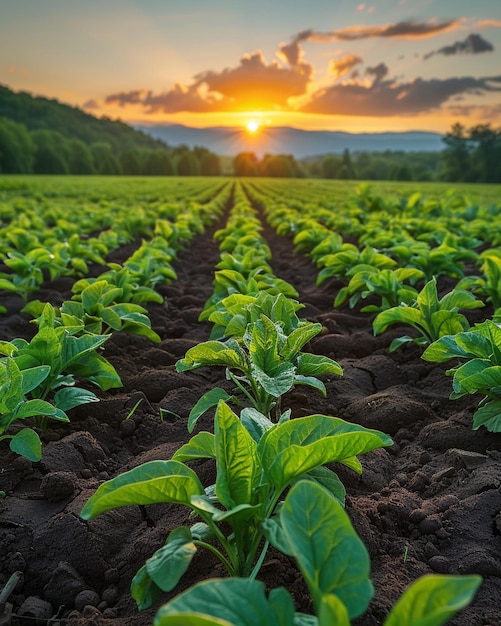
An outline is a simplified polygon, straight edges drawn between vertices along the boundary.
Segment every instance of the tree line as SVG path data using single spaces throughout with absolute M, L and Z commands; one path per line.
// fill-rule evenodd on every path
M 143 147 L 132 144 L 122 149 L 117 149 L 108 141 L 97 141 L 87 144 L 82 140 L 74 137 L 68 137 L 57 131 L 44 129 L 28 130 L 25 125 L 6 118 L 0 118 L 0 173 L 102 175 L 190 175 L 219 175 L 221 172 L 219 158 L 204 147 L 196 147 L 192 150 L 185 146 L 170 148 L 166 146 L 150 147 Z

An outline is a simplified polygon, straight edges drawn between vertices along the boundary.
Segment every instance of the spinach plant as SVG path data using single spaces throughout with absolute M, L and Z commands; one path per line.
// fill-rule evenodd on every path
M 419 332 L 419 337 L 403 336 L 395 339 L 391 342 L 389 350 L 393 351 L 403 344 L 410 342 L 425 346 L 443 336 L 462 332 L 469 328 L 469 323 L 466 317 L 459 313 L 459 309 L 473 309 L 485 306 L 482 302 L 476 299 L 474 295 L 467 291 L 454 289 L 439 299 L 437 291 L 436 278 L 427 282 L 411 305 L 403 304 L 380 312 L 373 321 L 374 335 L 382 334 L 392 324 L 408 324 Z
M 77 377 L 87 380 L 103 390 L 121 386 L 121 381 L 114 367 L 97 351 L 109 337 L 108 335 L 94 335 L 86 334 L 79 337 L 72 335 L 67 327 L 55 325 L 55 308 L 47 302 L 38 321 L 38 331 L 30 342 L 21 338 L 15 339 L 10 342 L 0 342 L 0 353 L 5 355 L 4 360 L 10 357 L 20 371 L 28 370 L 43 366 L 46 375 L 38 380 L 37 384 L 29 389 L 31 398 L 44 401 L 48 400 L 60 410 L 65 411 L 81 404 L 98 400 L 94 393 L 75 385 Z M 35 419 L 36 426 L 44 430 L 51 414 L 40 413 Z
M 170 533 L 164 546 L 155 553 L 138 572 L 132 581 L 131 592 L 140 609 L 151 606 L 160 592 L 174 589 L 199 547 L 207 548 L 220 560 L 230 575 L 255 578 L 262 564 L 271 534 L 265 530 L 265 521 L 272 518 L 285 490 L 302 477 L 326 485 L 334 496 L 343 501 L 344 489 L 335 472 L 323 466 L 337 461 L 361 473 L 358 455 L 393 443 L 384 433 L 346 422 L 338 418 L 315 414 L 274 425 L 263 415 L 251 410 L 244 410 L 241 419 L 221 400 L 216 411 L 214 433 L 200 432 L 174 454 L 171 460 L 148 462 L 102 484 L 85 505 L 81 513 L 83 519 L 90 519 L 105 511 L 130 504 L 142 505 L 163 502 L 182 504 L 191 509 L 202 520 L 189 527 L 179 527 Z M 217 476 L 215 486 L 204 489 L 195 471 L 185 464 L 196 459 L 215 459 Z
M 214 579 L 199 583 L 173 599 L 159 609 L 153 622 L 154 626 L 268 626 L 273 623 L 282 626 L 349 626 L 352 620 L 364 613 L 373 595 L 373 588 L 369 578 L 369 557 L 366 549 L 341 505 L 320 485 L 300 481 L 291 488 L 277 517 L 280 528 L 280 539 L 276 543 L 291 556 L 295 558 L 312 596 L 316 616 L 295 612 L 292 597 L 285 588 L 273 589 L 266 598 L 264 583 L 251 579 Z M 427 575 L 415 582 L 399 599 L 384 622 L 384 626 L 440 626 L 471 602 L 481 582 L 480 576 L 451 576 Z
M 9 446 L 12 451 L 25 457 L 32 461 L 38 461 L 41 457 L 41 442 L 38 433 L 31 428 L 22 428 L 13 434 L 5 434 L 11 425 L 22 419 L 37 418 L 48 418 L 66 422 L 70 420 L 63 410 L 44 400 L 30 398 L 30 392 L 40 386 L 50 373 L 50 366 L 42 365 L 20 370 L 14 359 L 9 357 L 0 361 L 0 441 L 9 439 Z
M 305 321 L 295 327 L 286 322 L 275 320 L 257 310 L 255 318 L 248 323 L 241 339 L 212 340 L 201 343 L 188 350 L 184 358 L 175 363 L 178 373 L 192 370 L 205 366 L 225 366 L 227 378 L 235 383 L 237 388 L 253 407 L 268 417 L 275 407 L 278 419 L 280 415 L 280 398 L 295 385 L 305 385 L 313 387 L 325 395 L 326 391 L 324 383 L 316 376 L 324 374 L 342 375 L 342 369 L 338 363 L 330 358 L 301 351 L 304 345 L 322 330 L 321 324 Z M 285 304 L 281 314 L 289 310 Z
M 373 296 L 380 298 L 380 304 L 371 304 L 362 308 L 361 312 L 379 312 L 386 309 L 404 304 L 410 305 L 416 299 L 418 292 L 412 285 L 404 283 L 406 281 L 415 282 L 424 276 L 423 272 L 414 268 L 380 269 L 357 266 L 347 274 L 351 277 L 349 284 L 338 292 L 334 302 L 334 307 L 340 306 L 348 300 L 351 309 L 361 300 Z
M 447 371 L 446 374 L 453 377 L 451 399 L 456 399 L 469 394 L 480 393 L 484 396 L 473 416 L 473 428 L 478 429 L 482 425 L 492 432 L 501 432 L 501 324 L 488 320 L 471 328 L 467 331 L 445 336 L 432 343 L 423 353 L 422 358 L 428 361 L 437 362 L 444 362 L 454 359 L 459 359 L 460 363 Z

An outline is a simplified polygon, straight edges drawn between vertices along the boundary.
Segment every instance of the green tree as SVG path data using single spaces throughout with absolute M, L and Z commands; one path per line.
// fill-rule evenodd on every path
M 321 165 L 321 174 L 323 178 L 334 179 L 338 177 L 338 174 L 341 167 L 341 158 L 336 155 L 332 154 L 323 158 Z
M 350 179 L 356 179 L 356 175 L 351 159 L 350 153 L 348 149 L 345 149 L 342 156 L 338 177 L 345 180 Z
M 88 146 L 83 141 L 73 138 L 66 141 L 68 156 L 67 160 L 70 173 L 79 175 L 95 173 L 92 154 Z
M 130 149 L 120 152 L 119 156 L 119 160 L 122 172 L 126 175 L 137 175 L 141 174 L 141 155 L 140 151 L 134 148 L 130 148 Z
M 472 180 L 472 172 L 470 159 L 471 149 L 465 127 L 457 122 L 452 127 L 451 131 L 444 136 L 443 140 L 446 145 L 443 155 L 444 167 L 443 178 L 448 181 L 457 182 L 466 182 Z
M 149 175 L 169 176 L 174 174 L 174 166 L 171 157 L 165 150 L 159 149 L 147 152 L 145 161 L 143 165 L 143 173 Z
M 106 142 L 96 142 L 91 145 L 91 152 L 93 157 L 94 165 L 97 174 L 104 175 L 116 175 L 121 173 L 120 163 L 113 151 L 112 146 Z
M 68 144 L 68 140 L 61 133 L 51 130 L 35 130 L 31 134 L 35 147 L 35 155 L 33 171 L 40 174 L 66 174 L 70 173 L 70 169 L 68 160 L 71 150 Z
M 200 175 L 200 165 L 199 161 L 195 155 L 192 151 L 186 150 L 181 155 L 177 163 L 177 174 L 181 176 L 195 176 Z
M 501 130 L 495 130 L 491 128 L 490 124 L 481 124 L 470 129 L 469 134 L 472 144 L 475 146 L 472 153 L 472 162 L 476 174 L 476 178 L 479 182 L 494 183 L 501 182 Z
M 233 162 L 234 164 L 234 171 L 236 176 L 258 176 L 258 160 L 256 156 L 253 152 L 243 152 L 236 155 Z
M 24 125 L 15 122 L 9 119 L 2 117 L 0 120 L 0 173 L 31 173 L 34 160 L 35 146 L 29 133 Z

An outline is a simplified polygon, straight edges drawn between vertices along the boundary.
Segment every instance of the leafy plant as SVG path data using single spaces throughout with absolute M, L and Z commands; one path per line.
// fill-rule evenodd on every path
M 296 325 L 283 323 L 291 307 L 286 305 L 286 298 L 278 301 L 283 308 L 278 308 L 280 320 L 275 320 L 260 312 L 257 307 L 240 340 L 231 337 L 225 341 L 213 340 L 201 343 L 188 350 L 184 358 L 175 363 L 178 372 L 190 371 L 205 366 L 225 366 L 227 378 L 235 383 L 238 389 L 252 406 L 269 418 L 274 407 L 280 416 L 280 397 L 296 385 L 307 385 L 315 388 L 325 395 L 326 391 L 324 383 L 316 377 L 323 374 L 333 374 L 342 375 L 342 369 L 336 361 L 324 356 L 301 352 L 302 347 L 322 330 L 321 324 L 305 321 Z M 238 376 L 235 371 L 241 372 Z
M 15 339 L 10 342 L 0 342 L 0 353 L 6 355 L 0 362 L 12 362 L 18 370 L 13 370 L 13 365 L 7 366 L 6 372 L 10 372 L 6 380 L 8 386 L 11 380 L 18 380 L 14 384 L 14 392 L 19 394 L 18 388 L 24 384 L 16 372 L 29 370 L 46 373 L 43 377 L 27 379 L 31 398 L 42 401 L 50 400 L 53 405 L 63 412 L 81 404 L 98 400 L 94 393 L 74 385 L 78 376 L 94 384 L 103 390 L 121 386 L 120 378 L 111 364 L 97 351 L 109 337 L 108 335 L 83 335 L 79 337 L 73 336 L 66 327 L 56 325 L 54 307 L 47 302 L 38 321 L 38 331 L 30 342 L 21 338 Z M 64 419 L 64 413 L 52 412 L 46 406 L 47 412 L 40 411 L 39 415 L 34 415 L 36 426 L 44 430 L 48 417 Z M 34 379 L 38 384 L 32 385 Z M 7 406 L 12 409 L 12 403 Z M 40 404 L 41 409 L 46 405 Z
M 487 302 L 491 302 L 495 309 L 501 308 L 501 256 L 493 250 L 489 250 L 481 255 L 484 260 L 481 269 L 483 273 L 483 277 L 475 276 L 469 276 L 462 279 L 458 286 L 471 291 L 481 297 L 486 297 Z
M 4 264 L 11 269 L 12 274 L 0 273 L 0 289 L 14 292 L 20 295 L 24 300 L 28 299 L 29 295 L 38 289 L 48 277 L 52 280 L 62 274 L 64 270 L 64 266 L 57 266 L 50 251 L 44 248 L 36 248 L 24 253 L 14 251 L 8 252 L 8 258 L 4 259 Z
M 425 346 L 443 336 L 464 331 L 469 328 L 469 323 L 465 316 L 459 313 L 459 309 L 472 309 L 484 306 L 483 302 L 476 299 L 474 295 L 467 291 L 454 289 L 439 299 L 437 291 L 436 279 L 431 279 L 423 288 L 412 305 L 403 304 L 380 312 L 373 321 L 374 335 L 382 334 L 392 324 L 407 324 L 419 331 L 419 336 L 414 338 L 406 335 L 395 339 L 391 342 L 389 350 L 393 351 L 403 344 L 410 342 Z
M 451 399 L 456 399 L 469 394 L 480 393 L 484 396 L 473 416 L 473 428 L 478 429 L 482 425 L 492 432 L 501 432 L 501 324 L 488 320 L 475 326 L 467 331 L 442 337 L 430 345 L 421 356 L 424 360 L 435 362 L 445 362 L 454 358 L 461 360 L 460 364 L 448 370 L 446 374 L 453 377 Z
M 370 266 L 376 269 L 391 269 L 396 266 L 396 262 L 388 256 L 379 252 L 372 247 L 366 246 L 362 251 L 358 250 L 358 248 L 341 250 L 332 254 L 327 254 L 318 260 L 316 263 L 324 268 L 319 272 L 317 279 L 317 285 L 321 284 L 327 279 L 331 277 L 338 277 L 347 276 L 349 271 L 358 265 Z
M 10 440 L 9 446 L 11 450 L 33 461 L 38 461 L 41 457 L 41 442 L 38 434 L 32 428 L 23 428 L 14 434 L 5 434 L 11 425 L 18 420 L 30 418 L 48 418 L 66 422 L 70 420 L 64 411 L 41 399 L 29 399 L 29 395 L 32 390 L 40 386 L 50 373 L 50 366 L 42 365 L 20 370 L 14 359 L 8 358 L 0 361 L 0 440 Z
M 403 281 L 416 281 L 424 277 L 423 272 L 414 268 L 381 269 L 369 268 L 360 269 L 359 265 L 347 274 L 352 276 L 348 285 L 339 291 L 334 302 L 334 307 L 338 307 L 348 300 L 350 308 L 356 306 L 360 299 L 365 299 L 371 296 L 377 296 L 382 300 L 380 305 L 373 304 L 362 307 L 361 312 L 377 312 L 403 304 L 409 305 L 416 299 L 418 292 L 412 285 L 408 285 Z
M 373 588 L 368 576 L 370 563 L 366 548 L 356 533 L 341 505 L 321 486 L 301 480 L 291 488 L 277 517 L 281 532 L 280 546 L 296 559 L 313 599 L 316 616 L 295 612 L 292 598 L 284 588 L 273 589 L 266 598 L 264 583 L 250 579 L 215 579 L 199 583 L 173 599 L 159 609 L 154 620 L 154 626 L 268 626 L 275 623 L 281 626 L 349 626 L 351 620 L 364 613 L 373 595 Z M 428 575 L 419 579 L 399 599 L 384 622 L 384 626 L 440 626 L 471 602 L 481 582 L 480 576 L 450 576 Z
M 90 519 L 107 510 L 131 504 L 142 505 L 160 502 L 170 502 L 186 505 L 202 519 L 190 528 L 183 526 L 171 532 L 164 546 L 157 551 L 138 572 L 132 582 L 131 591 L 140 609 L 150 606 L 160 592 L 174 589 L 199 547 L 207 548 L 222 562 L 230 575 L 255 577 L 260 568 L 269 543 L 262 543 L 264 533 L 270 539 L 270 533 L 265 530 L 265 520 L 271 519 L 286 488 L 305 475 L 311 481 L 324 484 L 337 499 L 344 500 L 344 489 L 336 474 L 323 465 L 337 461 L 361 473 L 361 466 L 357 455 L 392 444 L 391 439 L 382 433 L 324 415 L 314 415 L 274 424 L 261 414 L 249 409 L 242 411 L 241 420 L 224 402 L 220 402 L 216 412 L 214 433 L 200 432 L 176 452 L 170 461 L 154 461 L 146 463 L 102 484 L 86 504 L 80 515 L 85 519 Z M 195 473 L 186 463 L 196 459 L 215 459 L 217 474 L 215 487 L 204 488 Z
M 161 341 L 160 337 L 151 327 L 151 322 L 147 315 L 147 310 L 140 305 L 128 302 L 116 302 L 121 299 L 122 289 L 111 284 L 104 280 L 98 280 L 84 288 L 80 294 L 80 301 L 71 300 L 63 302 L 58 311 L 56 310 L 55 324 L 65 327 L 73 335 L 89 334 L 100 335 L 108 335 L 113 331 L 118 331 L 130 334 L 144 336 L 157 343 Z M 36 317 L 42 314 L 45 304 L 37 300 L 32 300 L 22 310 Z

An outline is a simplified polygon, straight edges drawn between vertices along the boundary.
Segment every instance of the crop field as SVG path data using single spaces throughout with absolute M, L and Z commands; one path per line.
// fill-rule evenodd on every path
M 456 626 L 497 626 L 501 620 L 501 186 L 274 179 L 1 176 L 0 185 L 0 624 L 148 625 L 375 625 L 450 624 Z

